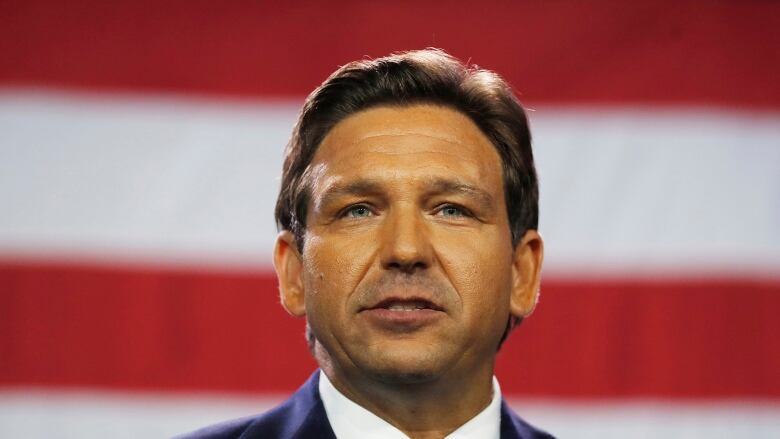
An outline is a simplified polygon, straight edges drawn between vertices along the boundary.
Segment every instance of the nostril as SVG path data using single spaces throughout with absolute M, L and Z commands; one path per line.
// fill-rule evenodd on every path
M 385 265 L 388 270 L 395 270 L 399 271 L 403 273 L 413 273 L 417 271 L 426 269 L 429 265 L 422 261 L 401 262 L 403 261 L 393 261 Z

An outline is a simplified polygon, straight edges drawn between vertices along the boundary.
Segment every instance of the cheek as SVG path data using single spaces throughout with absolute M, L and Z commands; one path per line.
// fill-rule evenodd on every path
M 371 261 L 371 251 L 366 247 L 371 240 L 348 239 L 312 233 L 307 235 L 304 247 L 303 257 L 304 271 L 304 286 L 307 299 L 319 303 L 334 303 L 343 302 L 356 288 Z
M 444 270 L 460 297 L 463 313 L 482 318 L 502 316 L 508 310 L 511 285 L 511 246 L 502 233 L 484 233 L 479 236 L 441 236 L 436 246 L 438 255 Z

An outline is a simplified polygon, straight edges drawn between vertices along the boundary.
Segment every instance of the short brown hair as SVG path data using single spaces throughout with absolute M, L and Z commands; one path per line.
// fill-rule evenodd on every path
M 322 140 L 336 124 L 353 114 L 369 108 L 382 105 L 401 106 L 423 103 L 443 105 L 461 112 L 471 118 L 492 143 L 501 156 L 506 204 L 514 247 L 528 230 L 538 228 L 538 186 L 531 146 L 531 138 L 525 111 L 505 81 L 493 72 L 465 65 L 442 50 L 427 49 L 393 54 L 382 58 L 352 62 L 338 69 L 307 97 L 285 152 L 281 186 L 275 209 L 276 225 L 282 230 L 290 230 L 294 235 L 298 249 L 302 252 L 310 190 L 306 172 Z

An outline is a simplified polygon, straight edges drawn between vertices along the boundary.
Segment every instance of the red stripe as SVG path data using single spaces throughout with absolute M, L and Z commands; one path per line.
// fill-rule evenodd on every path
M 0 265 L 0 385 L 87 386 L 121 389 L 190 391 L 195 390 L 284 392 L 295 388 L 315 368 L 303 341 L 303 321 L 287 316 L 278 303 L 275 281 L 270 274 L 211 273 L 111 267 L 5 263 Z M 577 397 L 656 396 L 695 398 L 726 397 L 780 397 L 780 352 L 777 346 L 780 322 L 775 315 L 780 306 L 780 283 L 744 281 L 593 281 L 565 282 L 545 281 L 540 308 L 510 339 L 500 353 L 498 371 L 505 393 L 529 396 Z
M 283 2 L 204 2 L 177 0 L 164 2 L 138 0 L 67 2 L 51 0 L 19 0 L 0 3 L 0 84 L 31 84 L 96 89 L 178 92 L 242 96 L 302 96 L 324 79 L 337 65 L 369 55 L 380 56 L 393 51 L 439 45 L 457 56 L 503 73 L 531 105 L 541 101 L 601 103 L 628 102 L 708 104 L 768 107 L 780 106 L 780 86 L 776 76 L 780 63 L 777 48 L 777 30 L 780 26 L 780 3 L 768 1 L 737 1 L 703 2 L 693 0 L 624 2 L 617 0 L 582 2 L 512 2 L 475 7 L 472 1 L 453 2 L 445 7 L 438 2 L 367 2 L 346 0 L 294 6 Z

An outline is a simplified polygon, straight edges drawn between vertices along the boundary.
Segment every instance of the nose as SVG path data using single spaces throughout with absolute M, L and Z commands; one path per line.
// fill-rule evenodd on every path
M 408 208 L 404 209 L 398 208 L 388 215 L 381 233 L 381 246 L 380 258 L 383 268 L 387 270 L 394 270 L 408 274 L 421 270 L 427 269 L 432 263 L 432 247 L 428 234 L 428 230 L 420 213 L 415 208 Z

